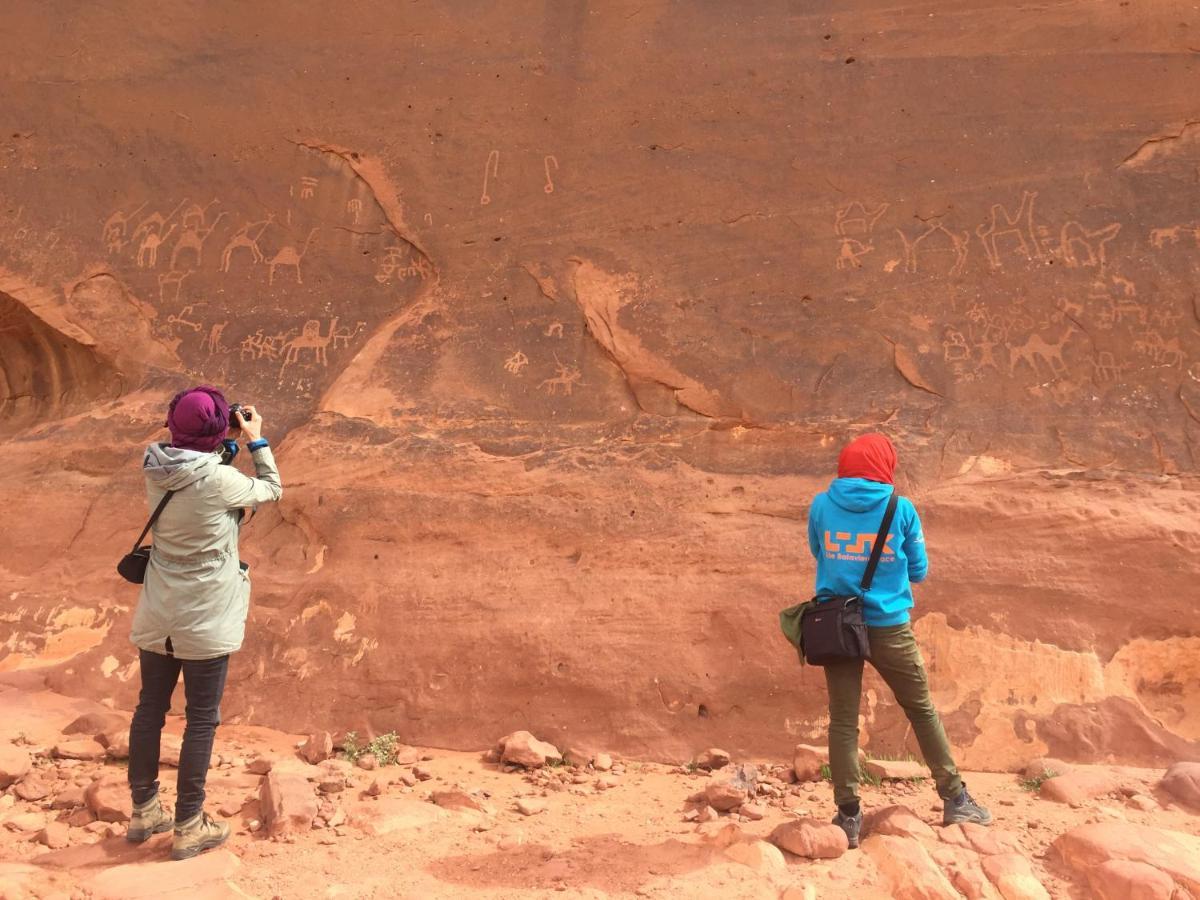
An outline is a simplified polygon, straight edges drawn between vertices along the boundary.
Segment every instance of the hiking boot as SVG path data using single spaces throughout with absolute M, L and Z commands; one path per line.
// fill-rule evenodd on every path
M 214 820 L 206 813 L 201 812 L 185 822 L 177 823 L 175 827 L 174 842 L 171 856 L 172 860 L 183 860 L 191 858 L 206 850 L 218 847 L 226 842 L 230 834 L 230 827 L 225 823 Z
M 130 822 L 126 834 L 126 840 L 131 843 L 143 843 L 155 834 L 165 832 L 171 829 L 173 825 L 173 818 L 163 809 L 157 793 L 152 799 L 141 805 L 134 805 Z
M 838 826 L 846 833 L 849 848 L 853 849 L 859 847 L 859 840 L 863 819 L 861 810 L 852 816 L 847 816 L 839 810 L 832 823 Z
M 982 825 L 989 825 L 992 821 L 992 817 L 989 811 L 974 800 L 965 787 L 957 798 L 944 800 L 944 806 L 943 825 L 949 825 L 959 823 L 974 823 Z

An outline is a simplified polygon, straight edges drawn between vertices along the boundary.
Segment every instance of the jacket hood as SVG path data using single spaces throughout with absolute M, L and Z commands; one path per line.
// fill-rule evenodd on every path
M 163 490 L 177 490 L 186 486 L 211 473 L 220 463 L 219 455 L 211 452 L 207 453 L 176 447 L 163 443 L 154 443 L 147 448 L 143 460 L 143 469 L 145 476 Z
M 857 478 L 838 478 L 832 482 L 827 493 L 830 499 L 838 506 L 850 512 L 863 512 L 876 507 L 885 501 L 893 491 L 893 485 Z

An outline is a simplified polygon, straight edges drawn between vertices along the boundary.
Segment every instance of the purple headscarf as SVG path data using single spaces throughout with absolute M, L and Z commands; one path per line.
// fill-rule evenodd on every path
M 171 446 L 203 452 L 213 452 L 220 446 L 228 431 L 229 411 L 228 404 L 222 392 L 215 387 L 201 385 L 178 393 L 170 403 L 166 425 L 171 433 Z

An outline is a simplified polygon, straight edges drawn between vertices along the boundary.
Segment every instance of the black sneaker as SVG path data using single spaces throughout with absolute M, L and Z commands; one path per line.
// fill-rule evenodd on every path
M 853 816 L 849 816 L 845 815 L 839 810 L 832 823 L 841 828 L 846 834 L 848 841 L 848 845 L 851 849 L 859 847 L 859 840 L 863 819 L 861 810 Z
M 973 823 L 987 826 L 992 823 L 992 817 L 989 811 L 973 799 L 965 787 L 957 798 L 944 800 L 943 826 L 959 823 Z

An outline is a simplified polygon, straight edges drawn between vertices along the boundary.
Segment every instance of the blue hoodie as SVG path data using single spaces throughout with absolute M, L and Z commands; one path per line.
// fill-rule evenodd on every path
M 808 530 L 810 549 L 817 562 L 816 583 L 817 597 L 860 594 L 860 584 L 893 486 L 860 478 L 838 478 L 833 481 L 828 491 L 815 496 L 809 513 Z M 913 600 L 910 582 L 924 581 L 929 571 L 921 523 L 912 502 L 901 497 L 871 588 L 865 595 L 864 617 L 868 626 L 885 627 L 908 623 Z

